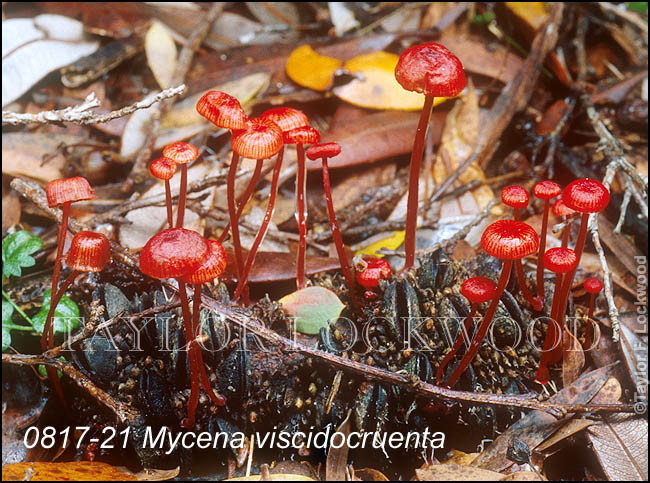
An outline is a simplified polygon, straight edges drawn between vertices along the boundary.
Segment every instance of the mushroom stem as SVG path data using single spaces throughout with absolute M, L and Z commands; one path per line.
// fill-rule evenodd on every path
M 173 228 L 173 213 L 172 202 L 170 182 L 169 180 L 165 180 L 166 205 L 169 228 Z
M 548 366 L 552 361 L 552 356 L 557 346 L 561 344 L 561 326 L 558 321 L 557 310 L 557 306 L 560 298 L 559 294 L 565 274 L 560 273 L 556 273 L 556 277 L 555 286 L 550 318 L 547 329 L 542 352 L 540 362 L 536 376 L 536 381 L 542 384 L 547 384 L 550 378 Z
M 465 320 L 463 330 L 458 334 L 457 339 L 451 350 L 443 359 L 438 367 L 436 375 L 436 385 L 441 385 L 444 374 L 444 370 L 446 366 L 459 350 L 463 342 L 469 334 L 469 330 L 471 327 L 478 305 L 477 303 L 472 303 L 469 316 Z
M 276 163 L 274 168 L 267 209 L 262 223 L 247 257 L 244 269 L 240 276 L 237 287 L 234 293 L 233 302 L 237 301 L 247 286 L 247 281 L 259 247 L 263 241 L 268 230 L 269 224 L 274 212 L 274 207 L 278 189 L 280 172 L 283 161 L 284 149 L 284 145 L 279 152 L 276 159 Z
M 563 231 L 562 238 L 561 246 L 564 248 L 568 247 L 569 240 L 570 234 L 570 226 L 572 221 L 570 216 L 565 216 L 567 217 L 564 217 L 565 226 Z
M 236 266 L 238 278 L 242 272 L 244 264 L 239 232 L 238 220 L 235 196 L 235 184 L 237 167 L 239 159 L 239 156 L 234 150 L 233 153 L 227 179 L 227 188 L 228 206 L 230 218 L 230 224 L 232 233 L 233 243 L 237 268 Z
M 433 106 L 434 96 L 425 96 L 425 100 L 418 125 L 415 137 L 410 161 L 409 184 L 406 225 L 405 228 L 405 262 L 403 272 L 407 271 L 414 265 L 415 259 L 415 248 L 419 193 L 419 176 L 427 130 Z
M 185 282 L 177 278 L 179 289 L 179 294 L 181 301 L 181 306 L 185 331 L 187 342 L 188 357 L 190 368 L 191 390 L 188 402 L 188 414 L 181 424 L 184 428 L 189 428 L 194 426 L 195 420 L 195 412 L 198 404 L 199 388 L 199 377 L 198 366 L 196 358 L 196 351 L 193 349 L 194 335 L 192 320 L 190 313 L 189 304 Z
M 62 265 L 63 253 L 67 231 L 69 214 L 71 202 L 66 202 L 62 204 L 62 217 L 58 235 L 57 250 L 53 271 L 51 294 L 51 301 L 57 293 L 60 274 Z M 43 351 L 53 347 L 48 347 L 48 338 L 53 337 L 48 334 L 53 333 L 51 321 L 51 317 L 47 317 L 41 338 L 41 347 Z
M 520 289 L 524 298 L 533 306 L 534 310 L 538 311 L 542 309 L 543 302 L 541 298 L 534 296 L 528 288 L 524 275 L 522 261 L 520 260 L 515 260 L 515 266 Z
M 476 354 L 485 336 L 498 307 L 500 298 L 504 291 L 509 279 L 512 266 L 514 260 L 506 259 L 503 263 L 502 269 L 497 286 L 495 295 L 472 341 L 468 350 L 459 364 L 459 365 L 452 374 L 447 384 L 448 387 L 453 387 L 460 377 L 465 371 Z
M 548 224 L 549 211 L 550 203 L 549 199 L 544 199 L 544 208 L 540 239 L 540 243 L 538 251 L 537 268 L 537 275 L 536 279 L 537 287 L 537 299 L 542 305 L 545 297 L 544 288 L 544 269 L 543 258 L 545 253 Z
M 187 164 L 181 164 L 181 184 L 180 188 L 178 209 L 177 218 L 177 223 L 176 227 L 181 228 L 183 227 L 185 208 L 187 185 Z
M 350 294 L 350 300 L 355 310 L 361 314 L 359 302 L 357 298 L 355 279 L 352 274 L 343 243 L 342 237 L 336 217 L 333 204 L 329 171 L 328 166 L 328 158 L 323 155 L 322 160 L 323 184 L 324 188 L 333 240 L 335 245 L 340 265 L 347 283 Z
M 518 208 L 513 208 L 513 219 L 517 221 L 520 221 L 520 209 Z
M 297 144 L 297 168 L 296 191 L 296 215 L 299 231 L 299 242 L 297 256 L 296 282 L 298 290 L 304 288 L 306 284 L 305 277 L 306 234 L 307 228 L 306 224 L 307 216 L 306 183 L 307 173 L 306 174 L 305 152 L 302 144 Z

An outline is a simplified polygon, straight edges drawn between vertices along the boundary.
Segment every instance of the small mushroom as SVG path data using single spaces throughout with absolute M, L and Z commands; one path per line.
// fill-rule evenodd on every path
M 508 186 L 502 189 L 501 194 L 502 202 L 506 205 L 513 208 L 514 216 L 515 221 L 520 219 L 519 214 L 520 210 L 526 208 L 529 202 L 529 193 L 524 187 L 516 185 Z
M 174 176 L 177 166 L 175 162 L 170 159 L 162 157 L 151 162 L 149 168 L 150 172 L 154 177 L 165 181 L 166 205 L 169 228 L 173 228 L 173 216 L 171 192 L 170 184 L 169 180 Z
M 592 333 L 594 330 L 594 321 L 593 317 L 594 313 L 595 303 L 596 296 L 603 290 L 603 282 L 597 278 L 592 277 L 585 280 L 584 285 L 585 290 L 590 294 L 590 299 L 587 318 L 588 320 L 585 336 L 585 342 L 584 346 L 588 351 L 591 347 L 593 338 Z
M 190 143 L 182 142 L 176 142 L 168 145 L 163 149 L 163 156 L 171 160 L 177 164 L 181 164 L 181 180 L 178 205 L 177 221 L 176 228 L 182 228 L 184 220 L 187 185 L 187 164 L 197 159 L 199 155 L 197 148 Z
M 539 199 L 544 200 L 544 208 L 540 238 L 540 246 L 538 251 L 537 270 L 537 277 L 536 281 L 537 287 L 537 297 L 542 304 L 544 300 L 544 269 L 543 258 L 545 253 L 550 201 L 551 199 L 561 195 L 562 190 L 558 184 L 549 180 L 537 183 L 533 188 L 533 195 Z

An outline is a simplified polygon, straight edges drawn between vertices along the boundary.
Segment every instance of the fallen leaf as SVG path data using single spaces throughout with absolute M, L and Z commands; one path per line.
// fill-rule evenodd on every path
M 145 36 L 144 44 L 147 62 L 160 88 L 165 89 L 172 87 L 171 83 L 177 63 L 177 51 L 175 43 L 167 28 L 159 22 L 153 21 Z
M 144 144 L 148 133 L 148 125 L 159 110 L 159 105 L 155 104 L 148 108 L 138 110 L 131 114 L 124 128 L 121 139 L 120 154 L 124 159 L 128 159 L 136 155 Z M 155 97 L 159 92 L 155 91 L 146 96 L 143 100 L 147 101 Z
M 21 204 L 18 196 L 14 191 L 10 190 L 5 194 L 3 192 L 2 201 L 2 230 L 4 231 L 16 224 L 20 221 L 21 211 Z
M 296 474 L 286 474 L 282 473 L 276 474 L 272 473 L 268 476 L 270 481 L 318 481 L 314 479 L 307 476 Z M 251 475 L 246 477 L 242 477 L 230 478 L 222 481 L 261 481 L 261 475 Z
M 319 91 L 325 90 L 331 86 L 335 72 L 342 65 L 342 61 L 331 57 L 320 55 L 308 45 L 303 45 L 292 51 L 286 63 L 286 71 L 288 76 L 297 84 L 304 87 Z
M 455 464 L 433 464 L 415 470 L 417 481 L 499 481 L 504 477 L 500 473 L 480 468 Z
M 246 6 L 259 21 L 266 25 L 275 26 L 279 25 L 290 26 L 297 26 L 300 22 L 300 17 L 298 9 L 295 4 L 288 2 L 246 2 Z
M 136 481 L 137 479 L 133 475 L 121 472 L 109 464 L 98 462 L 77 462 L 55 463 L 32 462 L 30 463 L 15 463 L 2 467 L 2 475 L 3 481 L 21 481 L 25 480 L 36 481 Z
M 359 23 L 356 19 L 354 14 L 350 8 L 343 2 L 328 2 L 328 5 L 330 13 L 330 19 L 334 26 L 334 31 L 337 37 L 341 37 L 346 32 L 358 27 Z
M 562 374 L 563 386 L 566 387 L 575 381 L 580 375 L 585 364 L 585 357 L 584 352 L 580 343 L 569 331 L 565 326 L 563 340 Z
M 542 452 L 571 436 L 587 428 L 595 423 L 593 420 L 580 418 L 576 419 L 573 419 L 563 426 L 550 437 L 534 449 L 538 452 Z
M 357 249 L 356 255 L 372 255 L 383 259 L 383 255 L 376 252 L 382 249 L 395 250 L 403 243 L 405 236 L 405 231 L 401 230 L 387 234 L 384 233 L 380 234 L 376 237 L 372 237 L 365 241 L 372 241 L 369 244 L 358 250 Z
M 296 330 L 302 333 L 312 335 L 317 335 L 320 329 L 329 327 L 330 321 L 335 321 L 339 316 L 344 306 L 335 293 L 323 287 L 317 286 L 312 286 L 294 292 L 278 300 L 289 316 L 296 318 Z
M 333 444 L 330 445 L 327 453 L 325 469 L 325 481 L 346 481 L 346 471 L 348 460 L 349 447 L 347 443 L 351 428 L 350 416 L 353 410 L 349 410 L 347 415 L 344 421 L 336 429 L 336 433 L 342 434 L 344 443 L 341 445 L 341 438 L 337 441 L 332 440 Z

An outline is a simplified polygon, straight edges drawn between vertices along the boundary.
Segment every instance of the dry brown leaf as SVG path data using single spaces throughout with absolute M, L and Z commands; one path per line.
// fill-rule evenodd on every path
M 585 357 L 584 352 L 580 343 L 569 331 L 565 326 L 563 340 L 562 374 L 563 386 L 566 387 L 575 381 L 580 375 L 585 364 Z
M 295 26 L 300 23 L 300 17 L 298 9 L 295 4 L 288 2 L 246 2 L 246 6 L 259 21 L 266 25 L 280 25 Z
M 340 445 L 340 441 L 336 442 L 336 447 L 333 445 L 329 448 L 326 461 L 326 472 L 325 477 L 326 481 L 346 481 L 346 471 L 349 448 L 347 444 L 348 437 L 351 430 L 351 426 L 350 417 L 353 410 L 350 410 L 345 419 L 336 430 L 336 432 L 342 434 L 345 439 L 345 444 Z
M 484 469 L 478 467 L 444 463 L 431 465 L 421 468 L 415 470 L 417 481 L 539 481 L 539 478 L 532 472 L 526 472 L 522 471 L 506 475 L 497 472 Z
M 4 231 L 16 224 L 20 221 L 21 211 L 21 204 L 18 195 L 10 189 L 7 193 L 3 193 L 2 200 L 2 230 Z

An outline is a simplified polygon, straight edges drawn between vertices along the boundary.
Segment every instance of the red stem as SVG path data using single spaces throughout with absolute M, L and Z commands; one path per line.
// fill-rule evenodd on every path
M 468 335 L 478 306 L 478 304 L 472 302 L 470 314 L 466 319 L 464 325 L 464 330 L 459 333 L 456 342 L 451 350 L 444 358 L 441 362 L 437 370 L 436 377 L 436 385 L 441 385 L 445 367 L 458 351 L 462 345 L 466 334 Z
M 265 216 L 248 255 L 244 269 L 239 279 L 237 287 L 234 293 L 233 302 L 236 302 L 247 286 L 247 281 L 258 250 L 266 235 L 268 227 L 273 215 L 275 202 L 279 184 L 279 179 L 284 153 L 284 145 L 277 156 L 276 162 L 273 173 L 272 182 L 270 190 L 269 200 Z
M 520 209 L 518 208 L 513 208 L 513 216 L 515 221 L 519 221 L 520 217 L 519 213 L 520 211 Z
M 480 347 L 498 307 L 500 298 L 504 291 L 508 282 L 513 262 L 512 260 L 504 260 L 502 269 L 498 283 L 495 296 L 486 313 L 472 341 L 468 350 L 456 369 L 451 376 L 447 384 L 448 387 L 453 387 L 460 377 L 465 371 L 471 362 Z
M 181 165 L 181 184 L 180 188 L 178 209 L 177 218 L 177 228 L 182 228 L 184 220 L 185 208 L 187 185 L 187 163 Z
M 167 215 L 168 222 L 169 228 L 173 228 L 173 217 L 172 200 L 171 195 L 170 180 L 165 180 L 166 203 Z
M 557 272 L 556 277 L 553 301 L 551 311 L 551 315 L 547 329 L 539 366 L 536 376 L 536 381 L 542 384 L 547 384 L 550 379 L 548 365 L 553 362 L 552 357 L 557 345 L 561 345 L 561 328 L 558 321 L 557 312 L 557 306 L 559 305 L 560 293 L 560 289 L 563 279 L 563 274 Z
M 536 281 L 537 285 L 537 298 L 542 305 L 545 299 L 544 284 L 544 268 L 543 259 L 545 252 L 548 223 L 549 211 L 549 200 L 545 200 L 544 205 L 544 209 L 541 232 L 540 245 L 539 243 L 537 266 L 537 277 Z
M 227 188 L 228 204 L 233 242 L 237 268 L 237 276 L 239 277 L 243 270 L 244 263 L 239 233 L 238 219 L 236 206 L 235 193 L 235 184 L 237 167 L 239 159 L 239 155 L 233 151 L 233 153 L 227 179 Z
M 71 202 L 67 202 L 62 205 L 62 216 L 61 223 L 59 227 L 59 231 L 57 245 L 57 251 L 53 271 L 51 294 L 51 300 L 56 296 L 58 288 L 58 284 L 62 263 L 63 253 L 67 231 L 69 213 Z M 41 340 L 41 345 L 42 351 L 46 351 L 49 347 L 47 342 L 50 332 L 53 332 L 51 325 L 48 321 L 50 319 L 46 319 Z
M 297 162 L 296 199 L 296 215 L 299 231 L 299 243 L 297 255 L 296 283 L 299 290 L 306 286 L 305 276 L 306 234 L 307 229 L 306 224 L 307 213 L 306 212 L 306 169 L 304 148 L 302 144 L 297 144 Z
M 542 309 L 542 300 L 534 296 L 529 289 L 526 282 L 523 271 L 523 266 L 521 260 L 516 260 L 515 265 L 520 289 L 525 299 L 533 306 L 534 310 L 539 311 Z
M 226 401 L 225 398 L 214 393 L 205 369 L 205 365 L 202 358 L 202 352 L 200 347 L 196 340 L 200 332 L 200 316 L 201 294 L 201 284 L 194 284 L 193 309 L 192 313 L 194 336 L 192 345 L 190 350 L 195 351 L 195 356 L 199 372 L 199 378 L 204 391 L 216 406 L 224 406 Z
M 349 289 L 351 302 L 355 310 L 359 313 L 361 312 L 357 297 L 355 279 L 352 274 L 343 243 L 342 237 L 336 217 L 334 209 L 331 191 L 331 187 L 327 157 L 322 157 L 323 183 L 330 222 L 330 227 L 332 232 L 332 236 L 336 249 L 342 271 Z
M 198 404 L 199 388 L 199 375 L 196 357 L 196 351 L 192 349 L 194 337 L 192 318 L 190 314 L 189 303 L 185 283 L 178 278 L 179 294 L 181 301 L 181 305 L 188 350 L 188 357 L 190 368 L 191 390 L 190 397 L 188 401 L 188 415 L 181 423 L 184 428 L 189 428 L 194 426 L 195 420 L 195 412 Z
M 562 236 L 562 242 L 561 246 L 564 248 L 568 247 L 570 232 L 571 218 L 567 216 L 563 218 L 566 224 L 564 228 Z
M 434 97 L 426 96 L 416 133 L 410 163 L 409 186 L 405 232 L 405 264 L 402 271 L 404 272 L 410 269 L 414 265 L 415 259 L 415 248 L 419 193 L 419 176 L 421 163 L 424 150 L 425 138 L 433 106 Z

